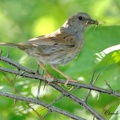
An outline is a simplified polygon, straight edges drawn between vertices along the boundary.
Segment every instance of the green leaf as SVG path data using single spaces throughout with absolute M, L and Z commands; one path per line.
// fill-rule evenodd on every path
M 120 63 L 120 44 L 118 44 L 118 45 L 110 47 L 106 49 L 101 52 L 95 54 L 95 58 L 96 68 L 99 67 L 101 67 L 113 64 Z

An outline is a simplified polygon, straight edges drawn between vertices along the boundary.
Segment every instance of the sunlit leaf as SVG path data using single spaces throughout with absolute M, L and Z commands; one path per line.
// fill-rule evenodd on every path
M 120 61 L 120 45 L 115 45 L 117 46 L 113 46 L 106 49 L 99 53 L 96 53 L 95 55 L 95 59 L 96 67 L 100 67 L 105 66 L 112 64 L 119 63 Z

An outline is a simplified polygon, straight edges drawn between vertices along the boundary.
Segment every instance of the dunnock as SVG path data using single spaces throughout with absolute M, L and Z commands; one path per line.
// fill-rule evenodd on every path
M 67 85 L 69 81 L 75 81 L 68 76 L 59 70 L 57 68 L 58 65 L 64 65 L 68 63 L 76 57 L 80 52 L 83 46 L 84 42 L 84 32 L 89 25 L 93 24 L 97 24 L 99 23 L 95 20 L 91 19 L 89 15 L 85 13 L 82 13 L 78 12 L 69 18 L 59 29 L 52 33 L 46 35 L 33 38 L 26 42 L 15 44 L 17 43 L 5 43 L 1 42 L 0 45 L 4 45 L 8 46 L 17 47 L 37 59 L 37 60 L 39 64 L 46 73 L 48 78 L 53 78 L 51 74 L 45 69 L 44 64 L 50 64 L 54 70 L 58 72 L 64 76 L 67 80 L 65 84 L 66 85 Z

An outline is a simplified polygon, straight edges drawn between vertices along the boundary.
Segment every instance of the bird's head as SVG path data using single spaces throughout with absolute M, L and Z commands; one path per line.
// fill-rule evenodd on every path
M 77 13 L 72 16 L 64 23 L 63 27 L 65 28 L 69 28 L 70 31 L 71 29 L 71 28 L 78 31 L 82 31 L 86 30 L 86 29 L 89 25 L 94 24 L 98 25 L 98 21 L 96 20 L 91 19 L 91 18 L 88 14 L 79 12 Z

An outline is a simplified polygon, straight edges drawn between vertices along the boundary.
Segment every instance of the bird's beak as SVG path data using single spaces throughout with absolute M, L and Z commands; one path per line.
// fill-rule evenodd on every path
M 90 19 L 87 19 L 86 22 L 86 24 L 90 25 L 88 24 L 94 24 L 98 25 L 100 23 L 96 20 Z

